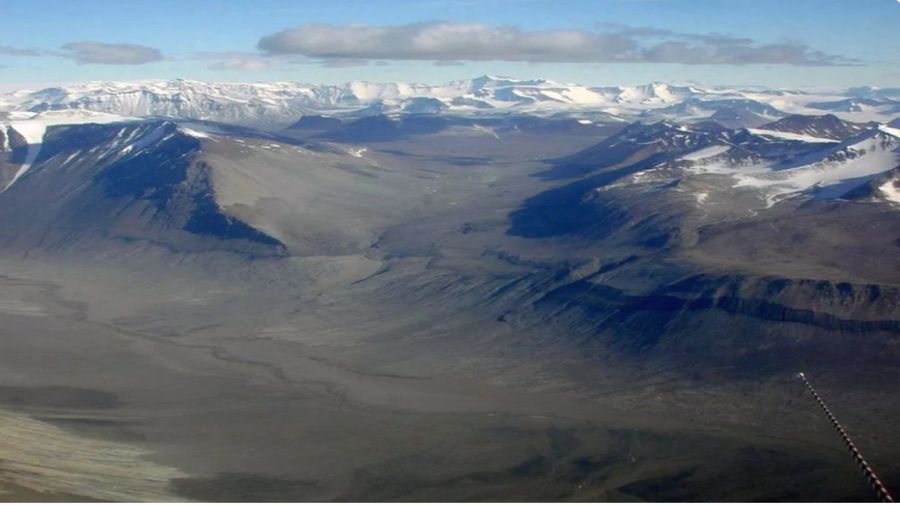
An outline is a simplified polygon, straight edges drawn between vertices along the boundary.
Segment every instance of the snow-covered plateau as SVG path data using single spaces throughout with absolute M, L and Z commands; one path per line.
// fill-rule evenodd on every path
M 865 98 L 865 106 L 854 107 L 846 101 L 861 100 L 859 89 L 829 92 L 765 89 L 753 87 L 716 87 L 670 84 L 658 82 L 631 86 L 590 86 L 539 79 L 524 80 L 486 75 L 439 85 L 354 81 L 339 85 L 319 85 L 290 82 L 246 83 L 221 83 L 186 80 L 123 82 L 93 81 L 75 85 L 13 91 L 0 95 L 0 109 L 36 112 L 65 109 L 81 109 L 127 116 L 156 116 L 199 119 L 241 124 L 264 125 L 290 124 L 306 114 L 428 113 L 491 114 L 506 112 L 537 114 L 570 114 L 588 119 L 593 111 L 629 120 L 638 117 L 649 120 L 675 115 L 693 120 L 708 119 L 724 108 L 726 114 L 754 114 L 768 121 L 789 114 L 821 114 L 826 110 L 844 119 L 858 121 L 888 121 L 900 111 L 900 97 L 886 96 L 873 88 L 868 91 L 874 98 Z

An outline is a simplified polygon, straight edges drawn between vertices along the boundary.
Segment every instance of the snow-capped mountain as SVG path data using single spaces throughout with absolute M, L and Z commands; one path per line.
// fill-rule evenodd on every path
M 659 82 L 655 82 L 644 85 L 627 87 L 609 87 L 596 89 L 607 96 L 613 96 L 615 102 L 625 104 L 656 105 L 664 105 L 676 103 L 695 96 L 708 94 L 710 91 L 688 86 L 677 86 Z
M 900 166 L 900 130 L 881 126 L 867 131 L 860 135 L 835 144 L 827 144 L 816 152 L 782 160 L 750 170 L 742 171 L 735 174 L 737 181 L 736 188 L 750 187 L 759 190 L 769 206 L 786 198 L 803 195 L 819 199 L 841 198 L 871 180 Z
M 584 191 L 659 191 L 665 188 L 680 195 L 692 187 L 696 188 L 696 202 L 704 207 L 712 200 L 719 202 L 705 211 L 768 208 L 781 201 L 798 197 L 821 199 L 847 198 L 863 186 L 875 184 L 878 190 L 870 193 L 869 198 L 895 202 L 895 176 L 891 176 L 900 165 L 900 130 L 883 125 L 857 129 L 854 135 L 845 138 L 847 132 L 859 126 L 822 116 L 804 121 L 790 117 L 763 128 L 709 131 L 663 122 L 649 125 L 635 124 L 592 147 L 565 159 L 558 167 L 544 174 L 548 177 L 565 178 L 587 177 L 595 183 Z M 790 126 L 805 126 L 791 131 Z M 817 124 L 822 128 L 812 129 Z
M 247 84 L 213 83 L 185 80 L 128 83 L 122 82 L 90 82 L 74 86 L 49 88 L 31 92 L 16 92 L 2 98 L 16 110 L 36 112 L 64 109 L 84 109 L 129 116 L 159 116 L 201 119 L 237 123 L 267 123 L 292 122 L 312 110 L 327 110 L 349 112 L 367 109 L 373 113 L 400 112 L 480 111 L 529 106 L 587 106 L 605 104 L 654 102 L 666 103 L 672 95 L 664 84 L 645 87 L 594 90 L 583 86 L 542 80 L 518 80 L 484 76 L 475 79 L 456 81 L 441 85 L 429 85 L 356 81 L 340 85 L 312 85 L 284 82 Z
M 318 88 L 288 83 L 225 84 L 183 80 L 169 81 L 132 83 L 110 82 L 90 82 L 74 86 L 49 88 L 29 93 L 18 93 L 16 109 L 22 111 L 41 112 L 51 110 L 82 109 L 126 116 L 158 116 L 216 120 L 234 123 L 259 123 L 276 122 L 287 117 L 300 117 L 310 105 L 339 103 L 343 97 L 335 90 L 325 87 Z
M 18 91 L 0 96 L 0 102 L 6 110 L 37 112 L 52 110 L 80 109 L 132 117 L 154 116 L 208 120 L 239 124 L 284 126 L 294 123 L 303 115 L 320 113 L 357 115 L 415 113 L 493 114 L 508 112 L 536 114 L 582 114 L 598 112 L 631 120 L 642 116 L 648 121 L 670 118 L 718 121 L 726 127 L 757 126 L 792 113 L 808 113 L 811 109 L 831 111 L 853 120 L 860 112 L 887 121 L 895 111 L 892 101 L 873 91 L 878 98 L 852 98 L 847 94 L 805 94 L 792 91 L 686 86 L 656 82 L 645 85 L 594 87 L 542 79 L 522 80 L 487 75 L 471 79 L 455 81 L 440 85 L 354 81 L 339 85 L 317 85 L 288 82 L 254 83 L 218 83 L 187 80 L 128 82 L 90 82 L 70 86 Z M 880 105 L 861 107 L 853 105 L 867 100 Z

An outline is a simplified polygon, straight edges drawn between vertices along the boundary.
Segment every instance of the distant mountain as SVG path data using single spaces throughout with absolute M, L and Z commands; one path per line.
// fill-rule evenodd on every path
M 643 115 L 652 119 L 670 119 L 682 122 L 713 121 L 727 128 L 755 127 L 785 116 L 786 113 L 768 104 L 753 99 L 739 98 L 702 99 L 694 97 L 690 97 L 679 103 L 663 108 L 646 110 Z
M 883 114 L 891 114 L 900 113 L 900 101 L 877 98 L 848 98 L 839 100 L 831 101 L 815 102 L 808 104 L 808 107 L 815 109 L 838 112 L 877 112 Z
M 876 99 L 893 98 L 900 99 L 900 87 L 884 88 L 865 86 L 849 88 L 846 92 L 846 95 L 854 97 Z
M 451 119 L 432 114 L 422 114 L 406 115 L 394 118 L 383 114 L 362 117 L 338 128 L 332 128 L 318 135 L 326 139 L 351 143 L 362 142 L 374 142 L 394 140 L 410 136 L 436 133 L 450 126 L 455 122 Z
M 758 127 L 762 130 L 768 130 L 807 135 L 811 137 L 839 140 L 845 140 L 860 134 L 871 127 L 842 120 L 832 114 L 819 116 L 793 115 Z
M 18 110 L 40 112 L 49 110 L 82 109 L 136 117 L 154 116 L 211 120 L 234 123 L 265 123 L 282 121 L 286 118 L 299 118 L 313 105 L 332 104 L 356 100 L 332 88 L 307 86 L 290 83 L 226 84 L 184 80 L 130 83 L 108 82 L 91 82 L 75 86 L 48 88 L 19 97 Z
M 492 135 L 514 133 L 545 134 L 563 134 L 575 136 L 602 136 L 618 131 L 624 126 L 622 122 L 601 116 L 595 120 L 566 117 L 550 117 L 522 114 L 509 113 L 497 116 L 476 116 L 472 117 L 434 114 L 409 114 L 395 115 L 379 114 L 341 120 L 334 117 L 306 116 L 289 128 L 300 133 L 312 134 L 316 138 L 348 143 L 383 142 L 439 133 L 451 127 L 488 132 Z
M 339 85 L 318 85 L 288 82 L 256 83 L 218 83 L 187 80 L 128 82 L 91 82 L 69 86 L 17 91 L 0 96 L 1 107 L 16 112 L 37 112 L 80 109 L 131 117 L 188 118 L 271 128 L 289 126 L 305 115 L 348 115 L 357 117 L 382 114 L 440 114 L 485 115 L 509 113 L 549 115 L 558 114 L 578 114 L 589 111 L 627 119 L 645 118 L 651 122 L 663 119 L 686 121 L 713 120 L 728 128 L 753 127 L 778 119 L 801 105 L 839 113 L 891 114 L 897 106 L 884 90 L 853 93 L 874 95 L 870 98 L 841 95 L 804 94 L 792 91 L 751 88 L 724 88 L 677 85 L 657 82 L 633 86 L 587 86 L 541 79 L 524 80 L 487 75 L 438 85 L 355 81 Z
M 317 131 L 330 130 L 338 128 L 343 124 L 342 120 L 340 118 L 332 116 L 316 115 L 304 115 L 295 123 L 289 127 L 289 129 L 298 130 L 312 130 Z

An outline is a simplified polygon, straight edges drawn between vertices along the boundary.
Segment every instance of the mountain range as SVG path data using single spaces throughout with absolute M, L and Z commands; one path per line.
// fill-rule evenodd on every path
M 185 80 L 136 82 L 90 82 L 72 86 L 16 91 L 0 96 L 0 110 L 38 112 L 67 109 L 81 109 L 127 116 L 155 116 L 199 119 L 259 126 L 286 125 L 306 114 L 354 115 L 413 113 L 493 114 L 508 112 L 548 115 L 564 113 L 590 118 L 591 113 L 603 113 L 629 121 L 639 117 L 651 120 L 677 116 L 697 120 L 713 117 L 731 121 L 729 127 L 748 121 L 764 122 L 791 113 L 834 112 L 849 120 L 884 120 L 897 113 L 897 89 L 867 90 L 853 89 L 835 93 L 809 92 L 742 87 L 723 88 L 668 84 L 656 82 L 638 86 L 584 86 L 541 79 L 519 80 L 490 75 L 438 85 L 355 81 L 340 85 L 314 85 L 286 82 L 235 84 Z

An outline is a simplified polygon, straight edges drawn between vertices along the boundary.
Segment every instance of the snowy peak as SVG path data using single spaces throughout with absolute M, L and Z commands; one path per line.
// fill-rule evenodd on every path
M 664 105 L 676 103 L 689 98 L 701 91 L 685 86 L 675 86 L 658 82 L 654 82 L 643 85 L 606 88 L 598 88 L 597 90 L 606 95 L 612 95 L 612 99 L 617 103 L 637 105 Z
M 186 80 L 125 82 L 93 81 L 71 86 L 47 88 L 35 91 L 10 93 L 2 97 L 3 102 L 11 105 L 13 110 L 39 112 L 53 110 L 82 109 L 128 116 L 154 116 L 208 120 L 244 124 L 275 123 L 292 124 L 302 115 L 315 111 L 345 112 L 371 108 L 374 112 L 427 111 L 475 112 L 525 107 L 552 110 L 559 108 L 613 106 L 625 105 L 639 107 L 670 104 L 703 92 L 694 88 L 658 83 L 629 87 L 595 88 L 543 79 L 522 79 L 485 75 L 472 79 L 455 81 L 440 85 L 354 81 L 341 85 L 314 85 L 286 82 L 254 83 L 220 83 Z
M 663 103 L 671 103 L 690 96 L 692 92 L 691 88 L 672 86 L 664 83 L 654 82 L 636 88 L 647 98 L 644 100 L 657 100 Z

